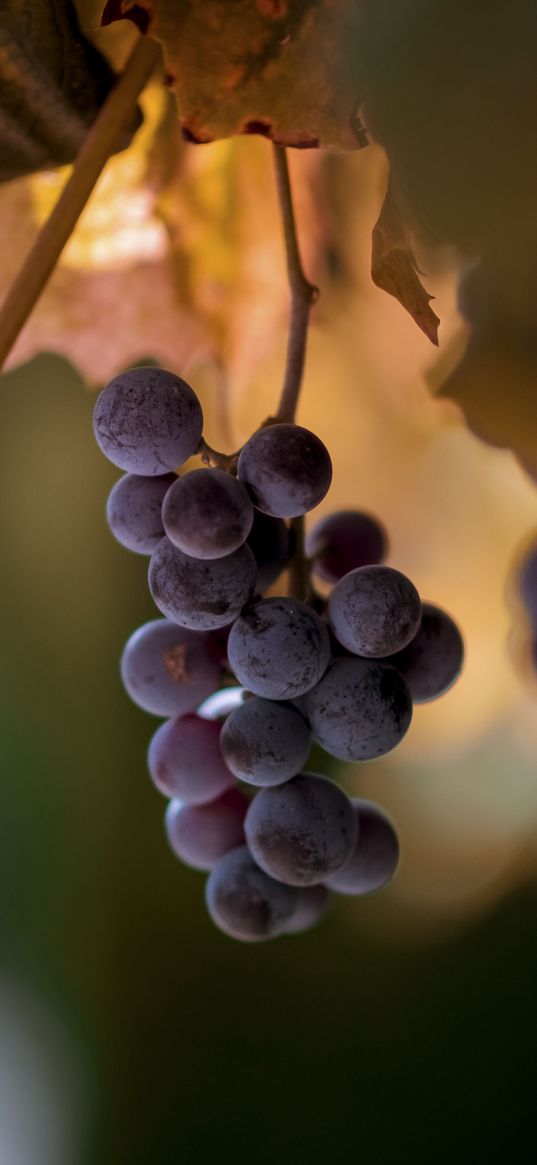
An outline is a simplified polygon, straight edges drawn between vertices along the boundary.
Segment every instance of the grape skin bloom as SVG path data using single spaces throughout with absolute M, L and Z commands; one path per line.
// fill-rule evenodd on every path
M 297 905 L 297 890 L 273 879 L 256 865 L 246 845 L 228 852 L 213 868 L 206 883 L 206 903 L 209 914 L 216 926 L 228 936 L 241 941 L 252 942 L 270 939 L 280 934 L 292 917 Z
M 246 700 L 235 709 L 227 719 L 222 730 L 221 745 L 222 753 L 228 766 L 237 778 L 257 786 L 270 786 L 280 784 L 298 773 L 306 762 L 310 751 L 311 733 L 306 720 L 293 706 L 256 697 Z
M 410 692 L 404 678 L 396 669 L 385 662 L 347 657 L 334 661 L 316 687 L 308 694 L 306 704 L 308 717 L 315 741 L 333 756 L 341 760 L 354 762 L 373 759 L 386 754 L 398 745 L 408 730 L 412 716 L 412 702 Z
M 248 847 L 258 865 L 274 878 L 289 885 L 310 886 L 323 881 L 346 861 L 352 852 L 356 838 L 356 818 L 349 798 L 335 783 L 321 776 L 304 773 L 296 776 L 285 784 L 260 790 L 253 799 L 246 815 L 245 830 Z
M 418 632 L 408 646 L 389 660 L 403 675 L 409 687 L 414 703 L 423 703 L 436 699 L 450 689 L 462 670 L 464 658 L 464 644 L 460 631 L 452 618 L 440 608 L 430 603 L 425 603 L 423 607 L 422 618 Z
M 152 476 L 165 474 L 181 465 L 196 452 L 202 435 L 203 415 L 197 396 L 186 382 L 171 372 L 152 367 L 131 368 L 115 377 L 99 394 L 94 411 L 94 433 L 98 445 L 107 458 L 120 468 L 134 474 Z
M 370 658 L 381 658 L 394 654 L 406 646 L 418 631 L 421 618 L 421 602 L 416 588 L 404 574 L 388 566 L 374 565 L 359 568 L 345 575 L 335 586 L 329 598 L 328 608 L 330 624 L 337 639 L 348 650 L 358 655 Z
M 399 844 L 395 830 L 386 814 L 378 805 L 366 800 L 355 798 L 352 803 L 357 820 L 357 840 L 353 852 L 345 864 L 325 881 L 328 888 L 340 894 L 353 895 L 366 895 L 384 888 L 393 877 L 399 860 Z
M 221 669 L 208 636 L 187 630 L 166 619 L 156 619 L 141 626 L 129 638 L 122 654 L 120 667 L 123 684 L 130 698 L 143 710 L 158 716 L 169 717 L 191 712 L 216 689 L 221 679 Z
M 239 789 L 231 788 L 214 801 L 199 805 L 185 804 L 177 799 L 170 800 L 165 815 L 165 829 L 171 849 L 182 862 L 195 869 L 209 871 L 226 852 L 244 843 L 244 819 L 249 803 L 246 797 Z
M 325 624 L 309 606 L 299 600 L 282 597 L 257 600 L 249 604 L 232 626 L 228 643 L 228 656 L 231 667 L 240 683 L 255 694 L 273 700 L 292 699 L 310 690 L 320 679 L 329 663 L 331 653 L 329 635 Z
M 162 517 L 165 531 L 172 543 L 186 554 L 196 558 L 211 560 L 230 554 L 241 546 L 249 535 L 253 521 L 254 510 L 246 489 L 238 480 L 222 470 L 204 468 L 195 470 L 178 478 L 173 486 L 167 493 L 162 512 Z
M 186 555 L 164 537 L 154 552 L 149 564 L 149 586 L 154 601 L 163 614 L 180 625 L 193 630 L 210 630 L 226 626 L 234 620 L 253 592 L 256 578 L 255 560 L 248 546 L 244 545 L 231 554 L 209 562 L 196 559 Z
M 115 483 L 108 497 L 106 511 L 108 525 L 113 535 L 120 544 L 127 549 L 143 555 L 151 555 L 164 534 L 164 528 L 162 518 L 162 505 L 167 492 L 177 479 L 176 474 L 166 474 L 156 477 L 150 477 L 131 474 L 125 474 Z
M 212 801 L 233 785 L 233 777 L 222 758 L 220 750 L 220 726 L 217 722 L 202 718 L 194 713 L 164 722 L 157 730 L 150 741 L 148 752 L 148 766 L 151 778 L 159 791 L 170 798 L 176 798 L 188 804 L 197 805 Z
M 247 488 L 255 506 L 262 511 L 275 517 L 286 518 L 301 516 L 318 505 L 328 492 L 332 478 L 332 463 L 327 449 L 317 436 L 308 430 L 295 424 L 279 423 L 258 430 L 245 444 L 240 454 L 237 468 L 238 476 Z

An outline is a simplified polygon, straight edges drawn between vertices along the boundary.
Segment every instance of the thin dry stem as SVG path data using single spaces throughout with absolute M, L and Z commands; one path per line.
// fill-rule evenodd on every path
M 117 146 L 120 135 L 135 110 L 137 99 L 154 69 L 159 58 L 160 50 L 156 43 L 142 36 L 136 43 L 124 71 L 112 89 L 91 127 L 75 162 L 70 176 L 52 212 L 40 231 L 0 310 L 0 368 L 2 367 L 48 281 L 109 157 Z
M 276 179 L 282 219 L 291 301 L 290 320 L 284 381 L 276 417 L 278 422 L 294 422 L 302 381 L 305 359 L 309 318 L 312 305 L 318 297 L 318 289 L 306 278 L 302 266 L 297 236 L 286 150 L 280 146 L 273 146 Z

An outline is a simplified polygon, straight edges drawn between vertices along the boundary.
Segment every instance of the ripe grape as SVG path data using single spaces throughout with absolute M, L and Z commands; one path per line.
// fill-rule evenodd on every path
M 177 479 L 176 474 L 166 474 L 156 477 L 151 477 L 125 473 L 116 483 L 109 494 L 106 511 L 108 524 L 113 535 L 125 548 L 138 553 L 150 555 L 164 534 L 162 515 L 162 505 L 164 498 L 170 487 Z
M 307 759 L 310 750 L 311 734 L 308 724 L 300 712 L 290 705 L 257 697 L 253 697 L 240 704 L 227 719 L 222 730 L 221 745 L 222 753 L 227 764 L 237 778 L 257 786 L 268 786 L 281 784 L 300 771 Z
M 329 489 L 332 477 L 332 466 L 328 450 L 316 435 L 304 428 L 295 424 L 281 423 L 268 426 L 255 432 L 244 446 L 238 460 L 238 477 L 245 484 L 256 507 L 262 511 L 275 517 L 288 518 L 303 515 L 319 504 Z
M 232 668 L 240 683 L 257 695 L 276 700 L 290 699 L 310 690 L 322 676 L 330 660 L 330 645 L 328 632 L 324 623 L 308 605 L 298 600 L 284 597 L 257 600 L 249 604 L 232 626 L 228 643 L 228 657 Z
M 173 544 L 186 554 L 194 558 L 213 560 L 230 554 L 244 543 L 251 529 L 253 518 L 253 507 L 245 487 L 234 477 L 220 469 L 203 468 L 192 471 L 177 479 L 167 494 L 162 512 L 163 523 L 166 533 Z
M 245 834 L 250 851 L 260 867 L 273 877 L 289 885 L 308 886 L 323 881 L 343 864 L 351 854 L 356 839 L 356 820 L 350 800 L 338 786 L 326 778 L 310 774 L 300 774 L 285 784 L 260 790 L 251 803 L 245 818 Z
M 164 537 L 154 552 L 149 565 L 149 584 L 152 596 L 158 608 L 168 617 L 182 626 L 195 630 L 208 630 L 225 626 L 233 621 L 252 594 L 255 584 L 256 573 L 255 560 L 248 546 L 244 545 L 229 555 L 210 561 L 203 561 L 186 555 Z
M 312 928 L 318 924 L 327 912 L 330 902 L 330 895 L 326 886 L 320 883 L 313 886 L 303 887 L 298 890 L 298 898 L 295 910 L 290 919 L 283 928 L 283 933 L 288 934 L 302 933 Z
M 152 476 L 165 474 L 184 463 L 197 449 L 202 435 L 203 419 L 201 407 L 194 392 L 186 382 L 171 372 L 153 367 L 136 367 L 120 373 L 99 393 L 94 410 L 94 432 L 97 443 L 104 454 L 116 465 L 127 472 Z
M 257 592 L 262 594 L 274 583 L 288 564 L 292 552 L 290 531 L 281 518 L 275 518 L 263 513 L 259 510 L 254 510 L 253 524 L 247 542 L 255 557 L 258 570 L 256 588 Z
M 297 892 L 295 888 L 274 880 L 257 866 L 245 845 L 228 852 L 212 869 L 206 884 L 206 902 L 209 913 L 216 926 L 230 937 L 244 941 L 257 941 L 274 937 L 282 932 L 294 913 L 297 902 Z
M 176 856 L 187 865 L 199 870 L 210 870 L 225 853 L 244 843 L 243 821 L 249 803 L 247 797 L 238 789 L 232 787 L 215 800 L 201 805 L 186 804 L 176 799 L 170 801 L 165 814 L 165 827 L 169 843 Z
M 353 570 L 339 581 L 330 595 L 328 607 L 331 626 L 338 641 L 350 651 L 362 656 L 376 658 L 391 655 L 405 647 L 417 632 L 421 617 L 421 603 L 417 590 L 407 577 L 398 571 L 386 566 L 372 565 Z
M 139 707 L 158 716 L 174 716 L 193 711 L 201 701 L 207 698 L 220 681 L 221 669 L 214 655 L 209 636 L 183 629 L 166 619 L 156 619 L 138 628 L 127 641 L 121 660 L 121 677 L 127 693 Z
M 221 727 L 217 722 L 205 719 L 194 713 L 167 721 L 159 727 L 151 739 L 148 752 L 148 765 L 151 777 L 157 788 L 165 795 L 195 805 L 214 800 L 233 784 L 233 778 L 222 757 L 219 744 Z
M 353 852 L 344 865 L 326 880 L 326 884 L 330 889 L 342 894 L 363 895 L 382 889 L 392 878 L 398 863 L 399 855 L 399 844 L 394 828 L 385 813 L 378 805 L 363 799 L 353 799 L 352 804 L 356 815 L 358 828 L 357 839 Z
M 349 510 L 335 512 L 321 519 L 307 535 L 305 546 L 307 556 L 314 560 L 314 570 L 324 580 L 331 583 L 336 583 L 346 574 L 355 569 L 366 565 L 382 563 L 387 553 L 387 537 L 384 529 L 378 521 L 367 513 Z
M 384 662 L 348 657 L 335 660 L 318 684 L 307 696 L 307 713 L 315 741 L 336 758 L 348 761 L 370 760 L 388 753 L 400 742 L 408 729 L 412 715 L 412 702 L 408 687 L 404 679 L 396 669 Z
M 434 699 L 446 692 L 456 680 L 462 668 L 464 655 L 464 646 L 461 634 L 457 626 L 450 616 L 440 608 L 430 603 L 423 604 L 421 623 L 418 632 L 408 646 L 388 660 L 403 674 L 408 685 L 414 703 L 422 703 Z

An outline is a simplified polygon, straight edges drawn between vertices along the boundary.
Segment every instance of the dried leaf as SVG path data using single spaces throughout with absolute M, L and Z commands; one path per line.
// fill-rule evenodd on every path
M 395 297 L 410 314 L 420 328 L 434 345 L 438 345 L 438 329 L 440 321 L 430 306 L 433 297 L 427 293 L 420 281 L 407 230 L 391 183 L 389 183 L 381 213 L 373 232 L 371 273 L 373 281 L 378 287 Z
M 344 68 L 344 49 L 357 15 L 354 0 L 227 0 L 142 0 L 108 0 L 102 16 L 103 25 L 127 17 L 162 43 L 169 80 L 177 96 L 183 133 L 190 142 L 205 142 L 242 133 L 259 133 L 280 144 L 303 147 L 332 146 L 353 150 L 368 143 L 358 115 L 359 97 L 354 73 Z
M 0 181 L 72 161 L 80 147 L 86 132 L 113 81 L 113 73 L 101 54 L 82 36 L 71 0 L 2 0 L 0 20 Z

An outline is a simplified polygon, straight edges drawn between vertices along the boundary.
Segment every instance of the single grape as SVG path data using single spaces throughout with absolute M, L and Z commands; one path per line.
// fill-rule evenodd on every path
M 209 636 L 184 629 L 166 619 L 157 619 L 143 625 L 132 634 L 124 649 L 121 660 L 121 677 L 127 693 L 136 704 L 146 711 L 162 717 L 175 716 L 193 711 L 202 700 L 206 699 L 220 682 L 221 669 L 214 655 Z
M 295 911 L 298 893 L 294 887 L 284 885 L 269 876 L 256 865 L 245 845 L 228 852 L 212 869 L 206 884 L 206 902 L 209 913 L 216 926 L 230 937 L 244 941 L 258 941 L 274 937 L 281 933 Z
M 330 583 L 335 583 L 352 570 L 366 565 L 382 563 L 387 554 L 387 537 L 384 529 L 375 518 L 364 512 L 348 510 L 343 510 L 332 513 L 321 519 L 307 535 L 305 545 L 307 556 L 314 560 L 314 570 L 324 580 Z
M 518 582 L 519 592 L 533 628 L 537 630 L 537 547 L 534 543 L 526 553 L 519 571 Z
M 268 786 L 281 784 L 299 772 L 305 763 L 310 751 L 311 734 L 308 724 L 300 712 L 291 705 L 256 697 L 252 697 L 243 702 L 229 715 L 222 730 L 221 747 L 225 761 L 235 776 L 244 781 L 257 786 Z
M 257 695 L 274 700 L 292 699 L 311 689 L 323 675 L 330 658 L 330 643 L 326 626 L 315 612 L 306 604 L 298 600 L 284 597 L 257 600 L 248 605 L 231 628 L 228 644 L 228 656 L 231 668 L 241 684 Z
M 233 785 L 233 778 L 221 755 L 219 742 L 221 727 L 217 722 L 205 719 L 194 713 L 167 721 L 159 727 L 151 739 L 148 752 L 148 766 L 151 777 L 158 790 L 167 796 L 178 799 L 192 805 L 199 805 L 215 799 Z
M 298 898 L 296 908 L 291 918 L 283 928 L 283 933 L 288 934 L 302 933 L 311 929 L 317 925 L 325 915 L 330 903 L 330 893 L 324 884 L 320 883 L 315 885 L 298 889 Z
M 97 444 L 108 459 L 125 471 L 139 475 L 157 476 L 165 474 L 181 465 L 196 452 L 202 435 L 203 419 L 201 407 L 195 393 L 185 381 L 171 372 L 153 367 L 135 367 L 119 374 L 99 393 L 94 410 L 94 431 Z
M 251 530 L 254 510 L 246 489 L 236 478 L 217 468 L 200 468 L 177 478 L 173 487 L 168 491 L 162 511 L 163 524 L 167 535 L 174 545 L 191 557 L 207 560 L 218 559 L 233 552 L 243 544 Z
M 244 832 L 243 823 L 249 801 L 239 789 L 230 788 L 214 801 L 199 805 L 186 804 L 176 799 L 170 801 L 165 814 L 165 827 L 170 847 L 179 859 L 194 869 L 209 871 L 225 853 L 244 843 Z
M 464 657 L 464 644 L 460 631 L 451 617 L 439 607 L 425 602 L 422 609 L 422 620 L 418 631 L 413 640 L 400 652 L 391 657 L 388 661 L 402 673 L 408 685 L 414 703 L 422 703 L 435 699 L 447 691 L 456 680 L 461 671 Z
M 275 517 L 288 518 L 302 515 L 317 506 L 327 493 L 332 480 L 332 466 L 328 450 L 316 435 L 304 428 L 295 424 L 281 423 L 268 426 L 257 431 L 244 446 L 239 457 L 237 470 L 239 478 L 247 488 L 256 508 Z
M 133 474 L 125 474 L 116 483 L 109 494 L 106 510 L 108 524 L 113 535 L 126 549 L 145 555 L 150 555 L 164 535 L 164 528 L 162 518 L 162 505 L 164 498 L 170 487 L 177 479 L 176 474 L 166 474 L 156 477 L 150 477 Z
M 329 619 L 335 635 L 339 642 L 350 651 L 362 656 L 376 658 L 392 655 L 407 645 L 417 632 L 421 617 L 421 603 L 417 590 L 407 577 L 398 571 L 386 566 L 374 565 L 355 569 L 341 579 L 333 589 L 328 602 Z
M 281 518 L 276 518 L 263 513 L 259 510 L 254 510 L 253 524 L 247 542 L 255 557 L 258 571 L 256 589 L 259 594 L 264 593 L 277 579 L 288 564 L 292 553 L 291 534 L 289 529 Z
M 388 753 L 401 741 L 409 727 L 412 715 L 412 701 L 406 681 L 395 668 L 379 661 L 347 657 L 334 661 L 320 682 L 307 696 L 307 713 L 315 741 L 334 757 L 348 761 L 370 760 Z
M 156 605 L 166 616 L 181 625 L 193 630 L 208 630 L 226 626 L 237 616 L 253 592 L 256 576 L 255 560 L 248 546 L 244 545 L 230 555 L 207 562 L 186 555 L 176 547 L 165 536 L 158 545 L 151 558 L 149 568 L 149 586 Z
M 357 840 L 353 852 L 344 865 L 326 880 L 326 885 L 332 890 L 342 894 L 363 895 L 382 889 L 392 878 L 398 863 L 399 855 L 399 846 L 396 833 L 386 814 L 378 805 L 363 799 L 353 799 L 352 803 L 357 820 Z
M 259 866 L 274 878 L 289 885 L 307 886 L 322 882 L 345 862 L 352 852 L 356 837 L 356 821 L 350 800 L 336 784 L 326 778 L 310 774 L 299 774 L 285 784 L 259 790 L 251 803 L 245 818 L 245 833 L 250 852 Z

